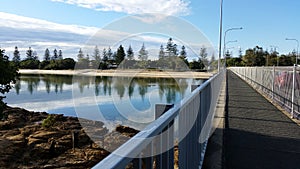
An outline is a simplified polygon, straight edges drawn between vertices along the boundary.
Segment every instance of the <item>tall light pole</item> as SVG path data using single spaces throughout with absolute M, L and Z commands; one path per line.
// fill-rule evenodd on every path
M 226 59 L 225 55 L 226 45 L 226 38 L 227 32 L 235 30 L 240 30 L 244 29 L 241 27 L 239 28 L 231 28 L 226 30 L 224 36 L 224 42 L 223 55 L 225 62 L 225 67 L 226 65 Z
M 222 20 L 223 14 L 223 0 L 220 0 L 220 21 L 219 36 L 219 51 L 218 66 L 218 72 L 220 72 L 220 65 L 221 57 L 222 51 L 221 53 L 222 43 L 222 22 L 223 18 Z
M 295 41 L 297 42 L 297 46 L 296 57 L 296 64 L 297 66 L 298 55 L 299 45 L 299 41 L 296 39 L 287 38 L 284 40 L 288 40 Z

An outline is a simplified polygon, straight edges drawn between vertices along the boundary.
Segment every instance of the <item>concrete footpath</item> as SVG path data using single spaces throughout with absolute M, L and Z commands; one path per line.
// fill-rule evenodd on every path
M 230 71 L 228 71 L 227 79 L 228 81 L 228 87 L 227 104 L 225 116 L 225 127 L 223 135 L 222 164 L 219 168 L 228 169 L 300 169 L 300 126 L 296 124 L 247 84 L 236 75 Z M 214 160 L 209 158 L 204 160 L 204 168 L 215 168 L 205 162 Z M 208 154 L 214 148 L 210 142 L 207 150 Z

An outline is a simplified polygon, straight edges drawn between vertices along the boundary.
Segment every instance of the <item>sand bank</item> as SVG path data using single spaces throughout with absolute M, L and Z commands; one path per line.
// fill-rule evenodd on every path
M 131 77 L 160 78 L 192 78 L 207 79 L 214 75 L 212 74 L 214 73 L 206 72 L 191 72 L 193 71 L 187 72 L 163 71 L 143 70 L 137 70 L 139 69 L 133 70 L 126 69 L 108 70 L 97 70 L 93 69 L 75 70 L 43 70 L 25 69 L 21 69 L 20 68 L 19 73 L 24 74 L 41 74 L 62 75 L 76 75 L 97 76 L 106 76 L 127 77 Z

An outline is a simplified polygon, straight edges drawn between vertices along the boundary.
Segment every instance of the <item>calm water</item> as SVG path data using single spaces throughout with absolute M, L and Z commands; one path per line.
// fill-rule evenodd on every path
M 100 77 L 74 76 L 40 75 L 28 75 L 21 76 L 14 89 L 12 89 L 5 100 L 10 106 L 22 107 L 29 110 L 36 111 L 45 111 L 54 114 L 63 114 L 69 116 L 75 116 L 95 120 L 106 121 L 106 123 L 128 125 L 140 129 L 150 122 L 154 120 L 154 108 L 156 103 L 174 103 L 178 102 L 183 98 L 191 93 L 191 84 L 201 84 L 204 80 L 188 79 L 156 78 L 140 78 L 118 77 Z

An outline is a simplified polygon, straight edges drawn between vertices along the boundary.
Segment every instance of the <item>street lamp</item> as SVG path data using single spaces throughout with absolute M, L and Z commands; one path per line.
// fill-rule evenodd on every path
M 296 57 L 296 64 L 297 66 L 298 55 L 299 45 L 299 41 L 296 39 L 287 38 L 284 40 L 288 40 L 295 41 L 297 42 L 297 46 Z
M 219 51 L 218 66 L 218 72 L 220 72 L 220 64 L 221 56 L 222 40 L 222 24 L 223 8 L 223 0 L 220 0 L 220 21 L 219 36 Z
M 224 42 L 223 55 L 225 62 L 225 67 L 226 65 L 226 59 L 225 55 L 226 45 L 226 38 L 227 32 L 235 30 L 240 30 L 244 29 L 241 27 L 239 28 L 231 28 L 226 30 L 224 36 Z

